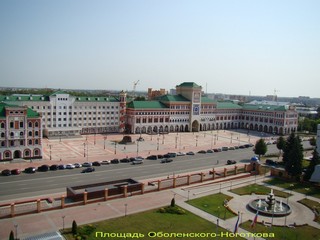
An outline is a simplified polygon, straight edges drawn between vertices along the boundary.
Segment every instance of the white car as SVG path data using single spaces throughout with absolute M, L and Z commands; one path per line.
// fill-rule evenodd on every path
M 81 168 L 83 166 L 79 163 L 76 163 L 74 164 L 75 168 Z
M 89 162 L 85 162 L 81 165 L 84 167 L 92 167 L 92 163 Z
M 177 152 L 177 154 L 175 155 L 180 156 L 185 156 L 186 154 L 182 152 Z
M 68 169 L 74 169 L 75 167 L 75 165 L 71 164 L 67 164 L 65 168 Z

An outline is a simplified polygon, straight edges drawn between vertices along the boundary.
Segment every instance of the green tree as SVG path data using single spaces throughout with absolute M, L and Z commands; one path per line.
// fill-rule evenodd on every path
M 77 226 L 77 224 L 75 220 L 73 220 L 72 225 L 72 231 L 73 235 L 76 235 L 78 231 Z
M 285 145 L 284 149 L 283 150 L 283 156 L 282 160 L 284 163 L 285 165 L 289 160 L 289 153 L 293 147 L 293 143 L 295 138 L 295 134 L 293 133 L 291 133 L 287 139 Z
M 286 142 L 283 136 L 280 136 L 277 141 L 276 145 L 279 150 L 279 158 L 281 154 L 281 153 L 284 149 L 286 144 Z
M 175 198 L 172 198 L 171 203 L 171 207 L 175 207 Z
M 320 159 L 319 155 L 317 151 L 317 150 L 316 148 L 313 152 L 313 154 L 310 162 L 308 167 L 307 168 L 307 169 L 304 176 L 304 180 L 309 181 L 309 180 L 311 177 L 314 171 L 316 165 L 320 164 Z
M 15 240 L 14 234 L 12 230 L 11 231 L 9 236 L 9 240 Z
M 292 145 L 290 150 L 288 150 L 287 155 L 288 159 L 285 163 L 285 168 L 289 175 L 293 177 L 298 177 L 301 175 L 302 171 L 303 150 L 303 149 L 300 138 L 301 137 L 297 136 L 295 137 L 294 137 Z
M 259 160 L 261 155 L 265 155 L 265 154 L 267 151 L 267 145 L 264 140 L 265 139 L 260 139 L 256 142 L 254 150 L 255 155 L 256 153 L 259 157 Z

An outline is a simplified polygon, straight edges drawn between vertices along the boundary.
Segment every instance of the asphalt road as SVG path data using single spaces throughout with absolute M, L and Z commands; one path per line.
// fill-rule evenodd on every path
M 0 201 L 3 200 L 15 199 L 36 196 L 51 193 L 65 192 L 67 186 L 74 186 L 126 178 L 133 178 L 137 180 L 177 174 L 220 166 L 225 166 L 228 159 L 236 160 L 239 163 L 248 163 L 253 155 L 253 148 L 231 150 L 223 152 L 202 154 L 197 154 L 193 156 L 182 156 L 174 158 L 173 162 L 160 164 L 160 160 L 144 160 L 144 163 L 140 165 L 133 165 L 129 163 L 124 163 L 104 165 L 99 167 L 95 167 L 96 171 L 91 173 L 81 173 L 81 169 L 62 170 L 43 172 L 37 172 L 34 174 L 27 174 L 23 173 L 19 175 L 6 177 L 1 175 L 0 180 Z M 276 145 L 268 145 L 268 153 L 278 152 Z

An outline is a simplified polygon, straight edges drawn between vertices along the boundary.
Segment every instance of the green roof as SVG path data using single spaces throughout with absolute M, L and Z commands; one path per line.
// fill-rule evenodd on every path
M 133 101 L 129 103 L 128 102 L 127 108 L 142 109 L 167 109 L 168 107 L 161 103 L 162 102 L 156 101 Z
M 175 95 L 165 94 L 167 95 L 160 96 L 157 98 L 159 101 L 168 102 L 190 102 L 189 100 L 181 95 Z
M 15 107 L 20 108 L 25 108 L 20 106 L 8 104 L 3 102 L 0 102 L 0 118 L 4 118 L 6 117 L 5 113 L 5 109 L 6 107 L 15 108 Z M 33 110 L 29 108 L 27 108 L 27 117 L 40 117 L 40 114 Z
M 214 100 L 209 98 L 206 96 L 202 96 L 201 99 L 201 103 L 215 103 L 215 101 Z
M 255 110 L 259 111 L 257 110 L 266 111 L 286 111 L 286 107 L 283 105 L 270 105 L 260 104 L 262 105 L 258 104 L 245 104 L 244 106 L 243 104 L 243 109 L 246 110 Z
M 239 105 L 235 103 L 228 101 L 221 101 L 223 102 L 218 101 L 217 104 L 217 109 L 241 109 L 243 108 Z
M 193 82 L 184 82 L 179 85 L 176 86 L 178 87 L 200 87 L 200 86 Z

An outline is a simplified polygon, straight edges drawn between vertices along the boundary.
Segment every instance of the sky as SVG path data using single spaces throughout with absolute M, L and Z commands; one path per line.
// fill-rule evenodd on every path
M 319 97 L 320 77 L 320 1 L 316 0 L 176 0 L 51 0 L 0 0 L 0 87 L 31 87 L 73 89 L 107 89 L 132 91 L 134 82 L 138 81 L 136 91 L 146 91 L 150 87 L 156 89 L 164 88 L 168 90 L 183 82 L 194 82 L 202 86 L 204 92 L 246 95 L 273 95 L 276 89 L 278 96 L 296 97 L 301 96 Z

